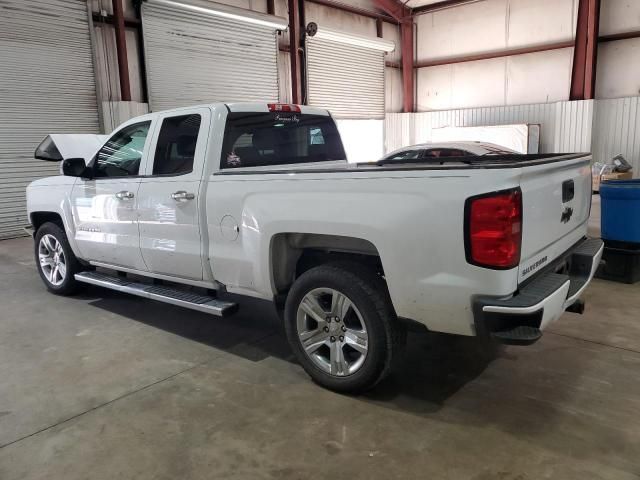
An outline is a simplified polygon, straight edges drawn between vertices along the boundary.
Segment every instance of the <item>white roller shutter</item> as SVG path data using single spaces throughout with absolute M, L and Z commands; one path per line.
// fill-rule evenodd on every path
M 310 24 L 308 31 L 315 34 L 306 36 L 307 68 L 307 82 L 308 104 L 328 108 L 335 118 L 354 119 L 383 119 L 385 114 L 385 53 L 395 50 L 394 42 L 350 34 L 320 27 Z
M 278 101 L 277 39 L 275 31 L 286 29 L 287 22 L 282 18 L 209 2 L 177 2 L 169 0 L 146 0 L 142 6 L 142 15 L 144 47 L 150 108 L 155 111 L 184 106 L 221 101 Z
M 58 174 L 60 164 L 34 160 L 34 150 L 48 133 L 99 133 L 99 121 L 88 14 L 86 0 L 1 0 L 0 6 L 0 239 L 23 235 L 22 227 L 27 224 L 25 197 L 25 186 L 33 180 L 45 176 Z

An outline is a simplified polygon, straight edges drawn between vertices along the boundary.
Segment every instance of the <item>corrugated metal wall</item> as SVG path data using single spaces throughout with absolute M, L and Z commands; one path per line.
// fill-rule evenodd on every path
M 449 126 L 463 127 L 468 126 L 483 126 L 517 124 L 541 124 L 540 152 L 573 152 L 590 150 L 591 127 L 593 120 L 593 101 L 578 101 L 512 106 L 490 107 L 414 113 L 387 113 L 385 124 L 385 148 L 386 152 L 408 145 L 431 141 L 431 129 Z
M 46 135 L 53 133 L 99 133 L 99 121 L 93 60 L 86 2 L 79 0 L 49 0 L 45 2 L 36 0 L 2 0 L 0 4 L 0 168 L 0 239 L 24 234 L 22 227 L 27 224 L 25 192 L 26 185 L 37 178 L 59 174 L 59 163 L 34 160 L 34 150 Z
M 596 161 L 605 161 L 618 154 L 622 154 L 628 162 L 632 164 L 635 177 L 640 177 L 640 97 L 628 97 L 624 98 L 600 100 L 596 101 L 593 135 L 592 151 Z

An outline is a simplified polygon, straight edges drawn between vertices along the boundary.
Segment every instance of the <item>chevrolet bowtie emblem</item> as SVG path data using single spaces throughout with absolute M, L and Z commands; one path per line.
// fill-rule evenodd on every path
M 563 223 L 567 223 L 569 222 L 571 218 L 573 213 L 573 209 L 570 207 L 566 207 L 562 213 L 561 216 L 561 222 Z

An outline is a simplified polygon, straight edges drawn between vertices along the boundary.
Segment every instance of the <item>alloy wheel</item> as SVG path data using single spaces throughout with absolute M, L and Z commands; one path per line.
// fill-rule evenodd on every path
M 59 286 L 65 281 L 67 268 L 65 255 L 61 244 L 52 234 L 44 234 L 39 242 L 38 249 L 39 262 L 41 270 L 48 282 L 55 286 Z
M 317 288 L 308 292 L 303 298 L 298 307 L 296 321 L 298 337 L 304 351 L 317 367 L 325 372 L 335 376 L 345 376 L 353 374 L 361 368 L 367 356 L 369 341 L 366 324 L 361 314 L 353 302 L 345 295 L 337 290 L 329 288 Z

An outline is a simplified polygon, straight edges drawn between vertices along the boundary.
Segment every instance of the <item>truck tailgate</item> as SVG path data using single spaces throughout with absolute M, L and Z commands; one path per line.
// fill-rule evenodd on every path
M 592 189 L 591 182 L 590 155 L 577 158 L 522 168 L 521 184 L 523 211 L 522 230 L 522 246 L 519 270 L 519 282 L 523 281 L 547 265 L 586 235 L 587 225 L 590 210 Z

